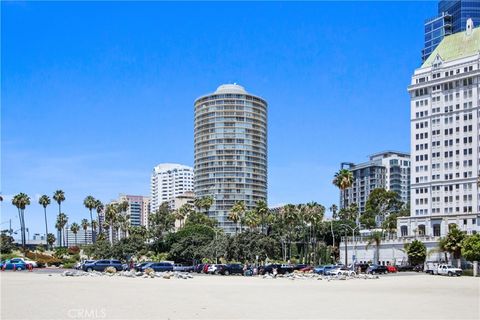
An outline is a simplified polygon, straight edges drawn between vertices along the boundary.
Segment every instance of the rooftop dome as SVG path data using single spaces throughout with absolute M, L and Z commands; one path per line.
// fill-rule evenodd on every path
M 217 89 L 215 93 L 230 93 L 247 94 L 247 93 L 243 87 L 235 83 L 233 84 L 226 84 L 220 85 Z

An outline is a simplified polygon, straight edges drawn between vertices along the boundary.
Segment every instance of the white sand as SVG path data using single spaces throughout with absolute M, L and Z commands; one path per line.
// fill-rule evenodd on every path
M 3 272 L 1 276 L 1 319 L 194 319 L 370 319 L 480 319 L 480 279 L 469 277 L 447 277 L 418 274 L 387 275 L 377 280 L 349 280 L 345 281 L 266 279 L 247 277 L 198 276 L 188 280 L 174 279 L 168 280 L 159 278 L 151 279 L 115 277 L 62 277 L 58 274 L 50 276 L 46 274 Z

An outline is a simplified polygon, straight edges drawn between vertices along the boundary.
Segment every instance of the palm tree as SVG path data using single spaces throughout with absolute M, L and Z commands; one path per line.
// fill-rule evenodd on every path
M 309 242 L 312 246 L 312 251 L 314 255 L 313 259 L 315 260 L 315 256 L 317 244 L 316 233 L 317 226 L 321 223 L 324 217 L 325 211 L 325 207 L 315 202 L 310 202 L 306 204 L 306 217 L 309 224 Z M 307 248 L 308 250 L 308 245 Z
M 61 234 L 62 230 L 62 227 L 59 220 L 58 215 L 57 218 L 55 225 L 55 229 L 56 227 L 58 234 L 57 232 L 58 237 L 59 247 L 63 246 L 62 245 L 62 236 L 61 238 L 62 232 Z
M 458 228 L 456 224 L 449 224 L 449 231 L 447 235 L 442 242 L 444 249 L 451 254 L 453 258 L 457 260 L 457 267 L 460 268 L 461 266 L 461 255 L 462 243 L 465 237 L 465 233 Z
M 332 219 L 336 219 L 337 217 L 338 208 L 336 204 L 332 204 L 329 209 L 330 212 L 332 212 Z
M 21 228 L 22 247 L 25 251 L 26 240 L 25 233 L 26 228 L 25 227 L 25 220 L 24 213 L 26 206 L 30 205 L 30 198 L 27 194 L 23 193 L 18 193 L 20 194 L 15 195 L 12 200 L 12 204 L 17 207 Z
M 103 203 L 99 200 L 97 199 L 95 203 L 95 207 L 97 212 L 97 217 L 98 223 L 99 233 L 102 233 L 102 226 L 100 216 L 103 212 L 104 211 L 104 207 Z
M 50 198 L 46 195 L 42 195 L 39 199 L 39 204 L 43 206 L 44 210 L 45 225 L 46 231 L 45 236 L 46 234 L 46 238 L 48 234 L 48 230 L 47 215 L 46 210 L 47 206 L 51 204 Z M 48 240 L 47 242 L 47 247 L 48 245 Z
M 63 236 L 63 245 L 64 245 L 68 246 L 68 242 L 65 241 L 66 239 L 65 231 L 64 228 L 66 225 L 68 221 L 68 218 L 66 214 L 64 213 L 60 213 L 57 217 L 57 222 L 58 226 L 57 229 L 60 228 L 59 230 L 60 232 L 60 246 L 62 246 L 62 234 Z
M 113 203 L 109 204 L 108 204 L 105 210 L 105 220 L 108 224 L 110 231 L 110 241 L 113 245 L 113 232 L 115 227 L 114 225 L 117 219 L 118 209 L 118 205 Z
M 252 230 L 256 228 L 260 225 L 261 221 L 261 219 L 259 215 L 257 214 L 256 210 L 250 210 L 246 212 L 245 217 L 245 224 Z
M 286 246 L 285 250 L 287 253 L 287 247 L 289 252 L 288 257 L 292 256 L 291 255 L 291 243 L 293 239 L 293 235 L 296 228 L 298 224 L 298 210 L 296 206 L 292 204 L 287 204 L 280 209 L 280 216 L 284 225 L 286 229 Z
M 192 210 L 192 205 L 188 203 L 184 203 L 175 213 L 176 217 L 176 219 L 180 220 L 180 226 L 181 228 L 184 224 L 184 221 L 189 214 L 192 213 L 193 209 Z
M 377 265 L 380 261 L 379 257 L 380 251 L 380 245 L 382 240 L 383 234 L 383 232 L 379 231 L 373 231 L 367 238 L 368 240 L 366 246 L 367 251 L 369 247 L 373 244 L 374 244 L 376 249 L 373 263 Z
M 87 230 L 90 225 L 89 221 L 87 221 L 89 220 L 84 218 L 84 219 L 81 220 L 81 224 L 83 231 L 84 229 L 85 245 L 87 245 Z M 92 236 L 93 234 L 93 228 L 92 230 Z M 92 222 L 93 224 L 93 219 Z
M 204 198 L 203 196 L 202 206 L 205 210 L 206 215 L 207 214 L 211 206 L 213 205 L 214 201 L 213 197 L 211 196 L 205 196 Z
M 63 191 L 62 190 L 58 190 L 54 192 L 53 199 L 58 203 L 59 209 L 59 215 L 61 212 L 61 204 L 64 200 L 65 202 L 65 195 Z
M 119 222 L 120 230 L 122 231 L 125 238 L 128 238 L 129 235 L 128 234 L 130 227 L 130 215 L 126 214 L 127 215 L 121 215 L 122 219 Z
M 264 200 L 260 200 L 256 202 L 255 212 L 259 215 L 260 219 L 261 229 L 263 234 L 265 231 L 265 220 L 268 214 L 268 208 L 267 204 Z
M 85 198 L 83 203 L 85 207 L 89 210 L 90 216 L 90 225 L 94 224 L 93 223 L 93 219 L 92 210 L 96 208 L 96 199 L 92 196 L 90 195 Z M 92 228 L 92 242 L 94 242 L 95 235 L 94 233 L 93 226 Z M 86 235 L 86 230 L 85 232 L 85 237 Z
M 343 193 L 344 199 L 343 204 L 344 205 L 340 207 L 346 208 L 348 205 L 348 200 L 347 193 L 345 190 L 351 187 L 353 183 L 354 179 L 352 172 L 346 169 L 341 169 L 336 173 L 332 182 L 335 186 L 339 188 Z
M 55 234 L 49 233 L 46 238 L 47 242 L 50 247 L 51 248 L 52 248 L 54 243 L 55 243 L 56 239 L 54 235 Z
M 237 234 L 237 224 L 239 220 L 240 222 L 246 211 L 245 204 L 243 201 L 238 201 L 232 207 L 228 216 L 228 219 L 235 223 L 235 234 Z
M 75 222 L 71 224 L 70 229 L 74 234 L 75 238 L 75 244 L 76 246 L 78 242 L 77 241 L 77 234 L 80 229 L 80 226 Z

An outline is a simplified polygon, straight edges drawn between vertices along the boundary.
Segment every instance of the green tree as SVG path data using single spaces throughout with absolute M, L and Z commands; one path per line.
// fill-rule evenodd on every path
M 30 205 L 30 198 L 27 194 L 23 193 L 18 193 L 20 194 L 15 195 L 12 200 L 12 204 L 17 207 L 21 228 L 21 233 L 22 247 L 25 251 L 26 239 L 26 232 L 25 221 L 25 217 L 24 213 L 25 213 L 26 206 Z
M 164 238 L 166 234 L 174 229 L 175 217 L 169 207 L 168 203 L 165 202 L 160 205 L 159 209 L 155 212 L 150 214 L 148 220 L 149 226 L 148 230 L 149 234 L 149 237 L 152 241 L 151 246 L 154 252 L 158 254 L 158 253 L 162 252 L 162 248 L 164 247 Z
M 49 233 L 47 236 L 47 243 L 49 244 L 50 248 L 53 248 L 53 244 L 55 243 L 56 239 L 54 235 L 55 234 Z
M 114 240 L 114 233 L 115 227 L 114 225 L 117 220 L 118 210 L 118 205 L 115 203 L 111 203 L 106 206 L 105 211 L 105 222 L 106 222 L 105 226 L 109 231 L 109 238 L 111 243 L 113 244 Z
M 87 239 L 87 231 L 90 224 L 88 220 L 88 219 L 82 219 L 81 222 L 81 226 L 84 231 L 85 243 L 85 245 L 88 244 Z M 93 234 L 93 228 L 92 230 L 92 236 Z M 93 223 L 93 220 L 92 221 Z
M 70 229 L 74 235 L 75 239 L 75 245 L 77 245 L 78 244 L 77 239 L 77 234 L 80 229 L 80 226 L 75 222 L 71 224 Z
M 252 231 L 256 229 L 261 223 L 261 219 L 260 217 L 255 210 L 250 210 L 246 212 L 245 217 L 245 223 Z
M 460 268 L 461 262 L 460 260 L 462 251 L 462 243 L 465 237 L 465 233 L 459 229 L 456 224 L 451 224 L 449 227 L 449 231 L 442 244 L 445 250 L 452 255 L 454 259 L 457 259 L 457 267 Z
M 5 231 L 1 231 L 0 238 L 0 253 L 3 254 L 7 254 L 11 253 L 14 248 L 15 248 L 14 243 L 14 239 Z
M 61 203 L 66 200 L 65 196 L 64 191 L 60 190 L 56 190 L 54 193 L 53 198 L 57 203 L 59 207 L 59 215 L 61 212 Z
M 64 228 L 66 225 L 68 221 L 68 218 L 66 214 L 64 213 L 60 213 L 57 217 L 56 223 L 56 227 L 60 232 L 60 247 L 66 244 L 65 239 L 65 235 Z M 62 234 L 63 236 L 63 243 L 62 240 Z M 68 242 L 67 245 L 68 247 Z
M 346 169 L 341 169 L 336 173 L 332 182 L 333 184 L 343 192 L 344 199 L 343 200 L 343 206 L 340 207 L 344 207 L 348 206 L 348 198 L 347 194 L 345 190 L 351 187 L 354 181 L 354 178 L 352 172 Z
M 100 222 L 101 221 L 100 216 L 103 213 L 104 207 L 103 203 L 99 200 L 97 199 L 95 202 L 95 207 L 97 214 L 98 228 L 100 235 L 102 232 L 102 226 Z M 96 229 L 92 223 L 92 229 L 95 230 L 97 230 Z M 95 238 L 95 240 L 94 243 L 96 240 Z
M 407 254 L 409 261 L 411 265 L 416 265 L 423 264 L 425 261 L 427 253 L 426 247 L 422 242 L 418 240 L 414 240 L 409 244 L 405 244 L 404 248 Z
M 475 261 L 480 261 L 480 234 L 476 234 L 468 236 L 463 239 L 462 248 L 462 256 L 467 260 L 472 262 Z
M 202 213 L 198 212 L 192 212 L 187 216 L 184 227 L 188 226 L 189 225 L 197 225 L 197 224 L 201 225 L 205 225 L 214 228 L 217 224 L 217 220 L 212 218 L 210 218 L 206 215 Z
M 229 213 L 228 218 L 230 220 L 235 224 L 235 234 L 237 234 L 237 229 L 238 223 L 243 217 L 245 215 L 246 209 L 245 203 L 242 201 L 237 201 L 232 207 Z
M 42 195 L 39 199 L 38 203 L 44 208 L 44 215 L 46 232 L 45 234 L 47 237 L 48 233 L 48 226 L 47 217 L 47 213 L 46 209 L 48 205 L 50 205 L 51 202 L 49 197 L 46 195 Z
M 96 209 L 97 204 L 97 200 L 92 196 L 90 195 L 86 197 L 83 202 L 84 206 L 89 210 L 90 218 L 90 224 L 92 227 L 92 231 L 91 229 L 92 235 L 92 240 L 94 243 L 95 239 L 95 233 L 93 227 L 93 219 L 92 210 L 95 209 Z M 85 233 L 86 235 L 86 231 L 85 229 Z
M 383 232 L 377 231 L 373 231 L 367 238 L 367 242 L 366 247 L 367 251 L 368 249 L 371 245 L 375 245 L 375 252 L 374 259 L 373 263 L 378 264 L 380 260 L 380 247 L 383 237 Z
M 255 209 L 254 209 L 256 213 L 260 218 L 261 230 L 263 234 L 265 231 L 266 220 L 268 216 L 269 210 L 267 204 L 264 200 L 258 200 L 256 203 Z
M 401 211 L 405 204 L 400 200 L 400 197 L 397 192 L 391 191 L 386 190 L 382 188 L 377 188 L 372 191 L 369 196 L 366 203 L 365 208 L 365 212 L 361 220 L 363 224 L 370 228 L 377 227 L 377 221 L 379 221 L 383 224 L 387 217 L 392 214 L 397 215 Z

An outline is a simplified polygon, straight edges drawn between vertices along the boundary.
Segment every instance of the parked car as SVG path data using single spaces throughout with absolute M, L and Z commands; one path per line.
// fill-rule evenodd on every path
M 352 270 L 345 267 L 338 267 L 329 271 L 329 275 L 336 276 L 343 275 L 352 276 L 356 275 L 356 272 Z
M 210 274 L 218 274 L 220 264 L 211 264 L 208 266 L 207 273 Z
M 414 269 L 420 266 L 417 266 L 413 267 L 415 266 L 404 264 L 406 265 L 401 265 L 397 267 L 397 271 L 399 272 L 410 271 L 415 271 L 419 272 L 418 271 Z M 423 265 L 422 267 L 422 272 L 423 270 Z
M 75 265 L 75 269 L 82 270 L 83 270 L 83 265 L 88 264 L 90 264 L 96 261 L 97 260 L 85 260 L 80 262 L 79 262 Z
M 227 264 L 223 265 L 217 265 L 217 273 L 224 275 L 237 274 L 242 274 L 243 276 L 244 270 L 244 266 L 241 264 Z
M 326 275 L 330 275 L 330 271 L 331 271 L 337 268 L 339 266 L 333 265 L 325 265 L 323 269 L 323 273 L 321 274 Z
M 19 259 L 23 261 L 24 263 L 28 265 L 29 263 L 33 268 L 37 268 L 38 266 L 37 262 L 26 258 L 19 257 L 14 259 Z
M 301 272 L 308 272 L 313 271 L 314 267 L 313 269 L 313 266 L 307 266 L 298 270 Z
M 325 266 L 317 266 L 313 268 L 313 272 L 319 274 L 323 274 Z
M 386 267 L 388 272 L 391 273 L 396 273 L 398 271 L 396 267 L 392 265 L 387 265 Z
M 463 271 L 461 269 L 450 266 L 446 264 L 442 264 L 440 265 L 439 265 L 435 273 L 436 274 L 440 275 L 457 276 L 461 276 Z
M 388 271 L 386 266 L 373 264 L 367 268 L 366 272 L 370 274 L 386 274 Z
M 299 271 L 304 268 L 309 267 L 309 265 L 305 264 L 297 264 L 293 266 L 293 270 L 295 271 L 295 270 Z
M 294 271 L 293 266 L 284 264 L 270 264 L 268 265 L 259 267 L 259 274 L 262 275 L 269 273 L 273 273 L 273 269 L 275 269 L 277 270 L 277 274 L 288 274 L 293 272 Z
M 122 263 L 118 260 L 98 260 L 91 263 L 86 263 L 82 266 L 82 270 L 89 272 L 92 271 L 97 271 L 104 272 L 106 268 L 110 267 L 114 267 L 117 271 L 122 271 L 123 269 Z
M 18 258 L 13 258 L 15 259 L 6 260 L 1 262 L 1 266 L 6 270 L 14 270 L 12 269 L 19 270 L 25 270 L 27 269 L 27 265 L 23 260 Z
M 134 268 L 135 268 L 136 271 L 142 271 L 142 269 L 145 265 L 150 264 L 155 262 L 149 261 L 144 261 L 146 262 L 137 263 Z
M 355 269 L 358 273 L 358 268 L 360 268 L 360 272 L 363 273 L 365 273 L 368 268 L 369 265 L 366 263 L 359 263 L 355 265 Z
M 424 266 L 423 264 L 419 264 L 417 265 L 413 267 L 412 266 L 412 271 L 419 272 L 423 272 L 424 270 Z
M 203 270 L 204 264 L 197 264 L 196 266 L 195 264 L 194 271 L 197 273 L 201 273 Z
M 208 273 L 209 264 L 204 264 L 203 267 L 202 272 L 206 274 L 207 273 Z
M 172 263 L 168 262 L 154 262 L 144 265 L 141 270 L 142 271 L 144 271 L 149 268 L 153 269 L 156 272 L 160 272 L 173 271 L 174 266 L 173 265 Z
M 181 264 L 174 264 L 173 269 L 173 271 L 186 272 L 193 272 L 194 270 L 194 266 L 185 266 Z

